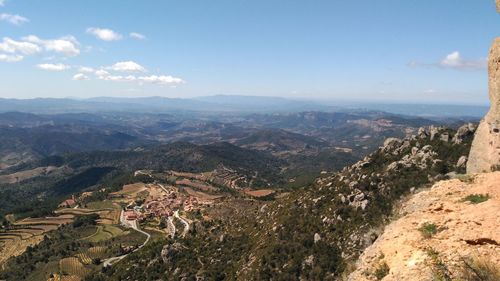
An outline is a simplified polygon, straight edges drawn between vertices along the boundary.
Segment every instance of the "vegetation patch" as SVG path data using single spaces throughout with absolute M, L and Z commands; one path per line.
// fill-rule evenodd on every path
M 496 265 L 490 261 L 483 258 L 462 258 L 461 274 L 462 280 L 475 281 L 495 281 L 500 280 L 500 269 L 498 265 Z
M 374 275 L 377 280 L 381 280 L 386 276 L 389 274 L 390 269 L 386 262 L 381 262 L 377 267 L 374 272 Z
M 471 194 L 464 198 L 462 201 L 467 202 L 469 202 L 473 204 L 478 204 L 486 201 L 490 199 L 490 198 L 489 194 Z
M 424 238 L 428 239 L 435 235 L 438 231 L 438 226 L 437 228 L 436 224 L 427 222 L 422 226 L 419 229 Z
M 452 275 L 447 265 L 443 262 L 439 256 L 439 252 L 432 248 L 429 248 L 425 250 L 427 254 L 430 258 L 430 261 L 429 266 L 431 267 L 432 275 L 433 280 L 440 281 L 451 281 L 452 279 Z
M 475 182 L 475 175 L 463 174 L 459 175 L 457 175 L 457 178 L 461 181 L 465 183 L 471 184 Z

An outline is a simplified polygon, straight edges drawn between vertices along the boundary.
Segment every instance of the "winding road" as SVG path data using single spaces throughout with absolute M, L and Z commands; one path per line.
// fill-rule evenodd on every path
M 131 228 L 143 234 L 147 237 L 144 243 L 130 253 L 123 255 L 111 258 L 104 260 L 103 265 L 105 267 L 111 266 L 116 263 L 120 261 L 130 254 L 135 252 L 139 250 L 146 245 L 149 241 L 151 237 L 152 236 L 148 233 L 140 229 L 138 225 L 136 220 L 130 221 L 129 221 L 125 218 L 123 210 L 121 212 L 120 219 L 121 225 L 127 228 Z
M 182 232 L 181 237 L 185 237 L 185 236 L 188 232 L 190 227 L 189 223 L 181 217 L 179 215 L 179 210 L 178 210 L 174 212 L 174 217 L 180 220 L 185 226 L 183 233 Z

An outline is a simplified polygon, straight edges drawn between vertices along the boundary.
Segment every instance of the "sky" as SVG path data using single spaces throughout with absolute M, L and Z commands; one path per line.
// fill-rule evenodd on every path
M 69 97 L 86 98 L 100 96 L 123 97 L 158 96 L 186 98 L 211 95 L 240 95 L 277 96 L 298 99 L 470 104 L 488 104 L 488 94 L 486 62 L 489 48 L 494 38 L 500 35 L 500 19 L 493 0 L 280 0 L 179 0 L 175 1 L 89 0 L 58 1 L 53 0 L 0 0 L 0 98 Z

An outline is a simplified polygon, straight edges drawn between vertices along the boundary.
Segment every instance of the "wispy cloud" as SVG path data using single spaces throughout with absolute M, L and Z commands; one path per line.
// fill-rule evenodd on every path
M 21 25 L 30 21 L 26 18 L 22 16 L 16 14 L 16 15 L 4 13 L 3 13 L 1 14 L 0 15 L 0 20 L 3 21 L 7 22 L 14 25 Z
M 45 64 L 40 64 L 36 65 L 36 67 L 42 70 L 50 71 L 54 71 L 58 72 L 70 69 L 72 67 L 67 65 L 61 64 L 51 64 L 47 63 Z
M 81 81 L 85 80 L 89 80 L 89 77 L 86 75 L 82 73 L 77 73 L 79 74 L 75 74 L 72 79 L 73 80 Z
M 482 70 L 486 69 L 487 65 L 487 59 L 467 59 L 462 57 L 459 51 L 454 51 L 446 56 L 438 62 L 432 63 L 425 63 L 413 61 L 408 64 L 411 67 L 431 67 L 429 68 L 435 67 L 444 69 L 465 70 Z
M 93 68 L 84 66 L 80 66 L 82 67 L 79 67 L 79 72 L 86 73 L 93 73 L 96 71 Z
M 16 62 L 21 61 L 24 57 L 21 55 L 12 55 L 0 54 L 0 61 L 3 62 Z
M 146 38 L 146 36 L 142 34 L 136 32 L 132 32 L 129 34 L 130 38 L 131 38 L 139 40 L 145 40 Z
M 89 34 L 93 35 L 97 38 L 104 41 L 115 41 L 120 40 L 124 37 L 122 35 L 110 29 L 104 28 L 90 27 L 85 31 Z
M 4 6 L 5 4 L 5 0 L 0 0 L 0 6 Z

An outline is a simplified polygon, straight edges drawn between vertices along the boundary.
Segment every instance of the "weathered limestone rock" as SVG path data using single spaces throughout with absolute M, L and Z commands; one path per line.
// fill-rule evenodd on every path
M 489 172 L 493 170 L 497 170 L 500 166 L 500 38 L 497 38 L 493 44 L 490 51 L 488 66 L 489 78 L 489 96 L 491 104 L 490 110 L 481 122 L 476 132 L 469 157 L 467 168 L 467 173 Z M 500 1 L 497 0 L 497 6 L 500 10 Z
M 470 153 L 467 165 L 467 173 L 489 172 L 500 168 L 500 38 L 497 38 L 491 47 L 488 62 L 489 84 L 489 97 L 491 105 L 489 111 L 480 124 L 476 132 Z M 500 0 L 496 0 L 497 10 L 500 14 Z
M 466 164 L 468 159 L 467 156 L 461 156 L 458 160 L 456 165 L 457 167 L 458 168 L 465 167 Z

